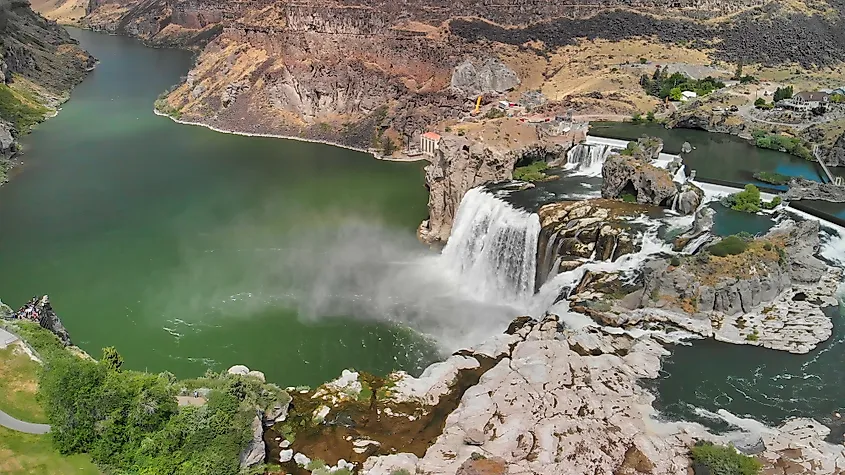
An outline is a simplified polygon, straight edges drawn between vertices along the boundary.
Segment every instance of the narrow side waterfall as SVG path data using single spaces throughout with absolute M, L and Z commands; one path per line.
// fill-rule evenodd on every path
M 538 237 L 541 228 L 538 214 L 521 211 L 479 188 L 473 188 L 463 197 L 454 222 L 450 238 L 442 253 L 446 265 L 456 272 L 473 296 L 480 300 L 516 304 L 527 302 L 534 293 Z
M 608 144 L 592 144 L 584 143 L 575 146 L 567 152 L 565 169 L 574 171 L 573 175 L 596 177 L 601 176 L 602 166 L 607 158 L 616 148 Z

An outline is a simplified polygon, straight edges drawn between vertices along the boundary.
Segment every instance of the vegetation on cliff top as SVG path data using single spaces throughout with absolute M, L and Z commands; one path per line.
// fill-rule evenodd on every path
M 727 446 L 716 445 L 710 442 L 701 441 L 691 448 L 691 453 L 694 463 L 694 470 L 697 475 L 700 471 L 700 466 L 706 467 L 710 475 L 757 475 L 762 468 L 761 463 L 754 458 L 737 452 L 735 448 Z
M 112 473 L 197 474 L 238 473 L 240 466 L 240 453 L 251 438 L 250 426 L 255 416 L 255 406 L 264 407 L 269 400 L 289 397 L 283 391 L 250 377 L 210 373 L 196 380 L 179 381 L 170 373 L 153 374 L 122 369 L 124 359 L 112 348 L 105 349 L 103 359 L 99 362 L 75 354 L 65 348 L 53 334 L 30 322 L 19 322 L 19 331 L 29 344 L 35 348 L 45 363 L 39 382 L 38 396 L 52 427 L 51 436 L 55 449 L 64 454 L 89 453 L 94 461 Z M 178 407 L 176 397 L 177 393 L 193 387 L 203 387 L 203 405 Z
M 663 99 L 680 100 L 683 91 L 689 91 L 695 92 L 699 96 L 703 96 L 709 94 L 715 90 L 725 87 L 724 83 L 709 76 L 703 79 L 693 79 L 682 73 L 678 72 L 668 75 L 668 69 L 665 65 L 663 68 L 656 68 L 653 74 L 650 76 L 643 74 L 640 80 L 640 84 L 648 95 L 654 96 Z

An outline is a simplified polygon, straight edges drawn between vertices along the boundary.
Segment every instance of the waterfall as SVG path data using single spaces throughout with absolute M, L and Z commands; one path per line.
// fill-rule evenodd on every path
M 618 149 L 608 144 L 578 144 L 568 151 L 566 155 L 567 160 L 564 169 L 573 171 L 572 175 L 577 176 L 584 176 L 597 177 L 601 176 L 602 166 L 606 159 L 613 151 Z
M 540 230 L 539 215 L 518 210 L 495 196 L 477 187 L 467 192 L 460 204 L 448 243 L 441 254 L 446 266 L 456 273 L 469 294 L 480 300 L 516 304 L 527 302 L 534 293 L 538 238 Z

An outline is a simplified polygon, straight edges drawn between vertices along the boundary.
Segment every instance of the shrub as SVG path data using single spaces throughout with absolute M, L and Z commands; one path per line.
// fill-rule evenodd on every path
M 393 141 L 388 136 L 383 136 L 381 142 L 383 153 L 388 156 L 392 155 L 396 151 L 396 147 Z
M 631 119 L 634 124 L 642 124 L 644 121 L 642 116 L 641 113 L 635 113 L 632 117 Z
M 654 122 L 655 120 L 655 115 L 654 111 L 648 111 L 646 115 L 646 120 L 649 122 Z
M 636 203 L 638 198 L 634 195 L 630 193 L 623 193 L 621 196 L 622 201 L 629 203 Z
M 759 98 L 754 101 L 754 103 L 755 107 L 759 107 L 764 105 L 766 104 L 766 100 L 763 98 Z
M 738 453 L 732 446 L 727 446 L 715 445 L 710 442 L 698 442 L 691 450 L 691 454 L 694 462 L 706 466 L 712 475 L 757 475 L 763 466 L 754 458 Z
M 411 475 L 411 473 L 406 469 L 398 469 L 390 472 L 390 475 Z
M 486 113 L 484 117 L 487 119 L 495 119 L 505 117 L 506 115 L 505 111 L 502 110 L 497 107 L 493 107 L 495 108 L 492 108 Z
M 736 235 L 732 235 L 724 238 L 719 242 L 708 247 L 708 252 L 712 255 L 722 257 L 730 255 L 737 255 L 743 253 L 748 247 L 748 243 L 740 237 Z
M 744 191 L 730 195 L 728 199 L 729 200 L 731 209 L 738 211 L 754 213 L 760 211 L 760 193 L 758 188 L 752 184 L 746 184 Z
M 648 61 L 647 58 L 641 57 L 639 59 L 639 63 L 642 64 L 647 64 Z
M 672 256 L 672 258 L 670 260 L 670 265 L 677 267 L 681 265 L 681 261 L 679 257 L 677 256 Z
M 782 199 L 780 196 L 776 196 L 769 202 L 763 202 L 761 206 L 765 209 L 770 210 L 775 208 L 782 203 Z
M 765 243 L 764 243 L 763 247 L 765 251 L 771 251 L 772 249 L 773 248 L 771 243 L 767 242 Z

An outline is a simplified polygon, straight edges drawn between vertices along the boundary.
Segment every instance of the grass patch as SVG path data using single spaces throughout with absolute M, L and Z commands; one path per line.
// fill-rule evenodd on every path
M 40 423 L 46 423 L 47 419 L 43 410 L 36 400 L 36 394 L 38 385 L 37 381 L 40 365 L 36 362 L 31 360 L 27 354 L 17 345 L 11 345 L 7 348 L 0 350 L 0 409 L 13 417 L 27 422 Z
M 25 133 L 34 125 L 43 121 L 48 109 L 36 101 L 33 96 L 16 91 L 4 84 L 0 84 L 0 118 L 12 123 L 20 133 Z
M 525 166 L 519 167 L 516 168 L 513 173 L 513 178 L 517 180 L 528 181 L 540 181 L 546 179 L 548 176 L 544 173 L 548 168 L 548 164 L 542 161 L 538 161 Z
M 767 183 L 777 185 L 784 185 L 789 183 L 790 177 L 779 173 L 763 171 L 753 173 L 753 177 L 758 180 Z
M 56 474 L 97 475 L 101 473 L 92 462 L 90 456 L 81 454 L 66 456 L 62 456 L 52 447 L 49 436 L 25 434 L 0 427 L 0 473 L 7 475 L 35 475 Z

